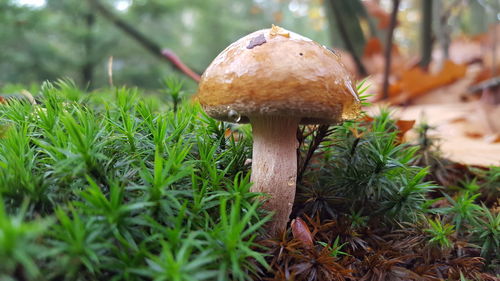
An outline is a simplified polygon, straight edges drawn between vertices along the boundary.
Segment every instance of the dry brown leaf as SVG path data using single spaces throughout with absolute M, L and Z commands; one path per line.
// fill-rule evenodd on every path
M 227 128 L 224 133 L 225 138 L 229 138 L 233 137 L 235 141 L 238 141 L 240 138 L 240 133 L 237 131 L 232 130 L 231 128 Z
M 364 57 L 370 57 L 374 55 L 381 54 L 383 53 L 383 47 L 379 39 L 375 37 L 371 37 L 366 43 L 366 44 L 364 48 Z
M 494 135 L 493 135 L 490 137 L 487 136 L 486 139 L 488 141 L 491 143 L 500 143 L 500 135 L 496 134 Z
M 449 48 L 449 59 L 455 63 L 464 64 L 468 64 L 482 61 L 483 55 L 484 55 L 484 51 L 479 41 L 472 38 L 464 37 L 453 40 Z M 438 57 L 443 55 L 439 54 Z
M 405 103 L 414 98 L 424 94 L 432 90 L 449 84 L 465 76 L 467 70 L 467 66 L 462 64 L 456 64 L 451 61 L 445 61 L 440 71 L 435 74 L 425 72 L 422 68 L 417 67 L 409 69 L 402 73 L 400 80 L 390 86 L 389 95 L 389 101 L 394 104 Z
M 399 143 L 403 142 L 403 141 L 405 134 L 413 128 L 416 122 L 415 120 L 397 120 L 395 124 L 398 130 L 397 139 Z M 356 128 L 351 128 L 349 129 L 353 134 L 353 136 L 357 138 L 361 138 L 364 134 L 363 132 L 359 132 Z M 358 119 L 358 121 L 363 122 L 371 123 L 374 119 L 370 116 L 366 115 L 362 118 Z
M 404 135 L 413 128 L 416 122 L 415 120 L 397 120 L 396 123 L 397 128 L 398 126 L 399 131 L 397 135 L 397 139 L 399 143 L 403 142 Z
M 451 120 L 450 123 L 460 123 L 465 122 L 468 120 L 464 117 L 458 117 L 458 118 Z
M 482 82 L 490 79 L 493 78 L 493 69 L 491 68 L 482 68 L 477 74 L 472 85 L 476 85 Z M 496 75 L 500 74 L 500 66 L 498 66 L 494 73 L 498 74 Z
M 313 240 L 312 235 L 308 227 L 305 222 L 301 219 L 299 218 L 295 218 L 297 219 L 292 220 L 291 225 L 292 232 L 294 239 L 296 239 L 300 241 L 306 247 L 312 247 L 313 245 Z
M 477 139 L 483 138 L 484 136 L 485 135 L 480 133 L 474 132 L 465 132 L 465 135 L 470 138 Z
M 442 153 L 443 157 L 462 164 L 469 165 L 475 165 L 483 167 L 494 165 L 500 165 L 500 142 L 492 142 L 484 137 L 480 138 L 471 138 L 467 135 L 476 134 L 487 135 L 487 127 L 481 115 L 479 101 L 476 102 L 460 103 L 451 104 L 417 105 L 405 107 L 394 107 L 395 111 L 395 117 L 403 119 L 415 119 L 417 124 L 425 121 L 427 124 L 436 129 L 429 131 L 429 137 L 435 137 L 439 139 L 439 148 Z M 407 134 L 406 138 L 412 140 L 418 137 L 416 134 Z M 372 108 L 370 112 L 376 111 Z M 500 113 L 500 106 L 497 107 Z
M 374 1 L 363 1 L 363 3 L 367 11 L 370 15 L 378 20 L 378 28 L 381 29 L 386 29 L 389 27 L 390 23 L 390 14 L 380 7 L 380 5 Z

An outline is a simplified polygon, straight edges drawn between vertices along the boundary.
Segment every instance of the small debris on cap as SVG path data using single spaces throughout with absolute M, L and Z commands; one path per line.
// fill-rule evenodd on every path
M 290 32 L 285 29 L 282 28 L 273 24 L 271 29 L 270 32 L 270 36 L 275 36 L 279 35 L 288 38 L 290 38 Z
M 257 46 L 263 45 L 266 41 L 264 34 L 260 34 L 259 36 L 253 38 L 250 42 L 246 48 L 249 49 L 251 49 Z

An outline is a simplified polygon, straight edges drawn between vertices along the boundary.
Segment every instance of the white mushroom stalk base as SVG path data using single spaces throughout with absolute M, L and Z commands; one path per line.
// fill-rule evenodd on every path
M 266 193 L 270 195 L 264 205 L 267 210 L 274 212 L 273 218 L 269 225 L 270 234 L 275 235 L 286 227 L 293 205 L 296 188 L 297 160 L 297 149 L 298 145 L 296 133 L 300 118 L 296 117 L 251 117 L 250 121 L 253 133 L 253 146 L 252 169 L 251 180 L 253 184 L 250 191 Z

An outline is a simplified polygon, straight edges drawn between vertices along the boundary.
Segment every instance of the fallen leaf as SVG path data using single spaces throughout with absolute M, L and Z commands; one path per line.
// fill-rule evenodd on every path
M 294 239 L 296 239 L 300 241 L 306 247 L 312 247 L 313 245 L 313 240 L 312 235 L 308 227 L 305 222 L 301 219 L 299 218 L 295 218 L 297 219 L 292 220 L 291 225 L 292 232 Z
M 377 54 L 382 54 L 383 52 L 383 48 L 381 43 L 379 39 L 375 37 L 371 37 L 373 38 L 368 39 L 364 48 L 364 56 L 366 57 L 370 57 Z
M 237 131 L 232 130 L 231 128 L 227 128 L 224 133 L 225 138 L 229 138 L 233 137 L 235 141 L 238 141 L 240 138 L 240 133 Z
M 473 85 L 479 84 L 479 83 L 487 80 L 491 78 L 492 77 L 492 73 L 491 69 L 487 68 L 482 68 L 477 74 L 477 75 L 474 80 Z
M 500 135 L 498 134 L 492 134 L 494 135 L 489 135 L 484 137 L 484 139 L 486 142 L 493 143 L 500 143 Z
M 460 64 L 469 64 L 477 62 L 481 62 L 483 60 L 484 50 L 482 49 L 481 42 L 472 38 L 462 36 L 455 39 L 451 42 L 449 49 L 449 59 L 454 62 Z
M 466 165 L 474 165 L 483 167 L 500 165 L 500 142 L 492 142 L 483 137 L 479 138 L 471 138 L 467 134 L 476 134 L 487 135 L 486 126 L 482 120 L 481 111 L 478 110 L 480 101 L 472 102 L 448 104 L 436 104 L 416 105 L 404 107 L 393 107 L 394 118 L 407 119 L 415 119 L 417 124 L 424 122 L 435 129 L 429 131 L 429 137 L 436 138 L 439 140 L 439 149 L 443 158 L 449 159 L 454 162 Z M 417 141 L 419 135 L 412 133 L 405 136 L 408 141 Z M 371 114 L 376 114 L 376 108 L 374 108 Z M 498 112 L 500 115 L 500 106 L 497 106 Z
M 450 123 L 459 123 L 466 122 L 467 120 L 467 119 L 463 117 L 459 117 L 457 118 L 456 118 L 450 121 Z
M 428 73 L 418 66 L 407 70 L 401 74 L 401 79 L 395 83 L 392 84 L 389 91 L 389 101 L 394 104 L 398 104 L 405 103 L 414 98 L 424 94 L 432 90 L 449 84 L 465 76 L 467 68 L 467 66 L 463 64 L 456 64 L 449 60 L 444 62 L 442 69 L 437 74 Z
M 380 6 L 376 1 L 363 1 L 363 3 L 368 13 L 372 16 L 378 20 L 378 28 L 381 29 L 385 29 L 389 27 L 390 23 L 390 14 L 387 12 L 382 8 Z
M 399 131 L 397 135 L 397 139 L 400 144 L 401 142 L 402 144 L 404 135 L 413 128 L 416 122 L 416 120 L 397 120 L 396 123 L 397 128 L 398 126 Z
M 475 132 L 465 132 L 465 135 L 470 138 L 477 139 L 483 138 L 484 136 L 483 134 Z
M 416 122 L 416 120 L 402 120 L 400 119 L 396 121 L 396 126 L 398 130 L 397 139 L 397 141 L 401 143 L 403 140 L 404 135 L 413 128 Z M 374 120 L 371 116 L 367 115 L 365 115 L 365 116 L 357 120 L 361 122 L 365 122 L 371 124 Z M 356 128 L 351 128 L 349 129 L 357 139 L 363 136 L 363 132 L 360 133 Z

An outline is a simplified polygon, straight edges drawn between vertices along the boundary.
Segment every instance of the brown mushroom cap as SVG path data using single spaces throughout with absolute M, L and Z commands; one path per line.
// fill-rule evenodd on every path
M 305 37 L 278 27 L 271 28 L 257 31 L 240 39 L 229 46 L 217 56 L 202 76 L 196 98 L 211 117 L 221 120 L 233 122 L 235 113 L 241 123 L 247 123 L 252 115 L 266 116 L 294 116 L 301 117 L 301 124 L 328 124 L 354 118 L 359 114 L 360 102 L 349 73 L 341 63 L 338 55 L 333 51 Z

